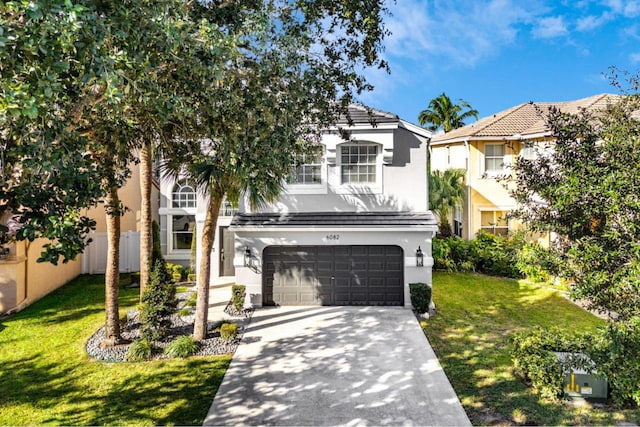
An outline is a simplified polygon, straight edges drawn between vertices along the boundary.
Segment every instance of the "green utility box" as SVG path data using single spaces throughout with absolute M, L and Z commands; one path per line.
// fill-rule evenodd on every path
M 607 398 L 608 390 L 608 384 L 607 379 L 588 372 L 582 369 L 574 368 L 570 368 L 564 379 L 564 392 L 568 395 L 573 397 L 594 398 Z M 566 367 L 571 365 L 571 360 L 580 360 L 594 367 L 594 363 L 589 357 L 582 353 L 555 352 L 559 363 L 563 366 L 563 370 L 566 372 Z

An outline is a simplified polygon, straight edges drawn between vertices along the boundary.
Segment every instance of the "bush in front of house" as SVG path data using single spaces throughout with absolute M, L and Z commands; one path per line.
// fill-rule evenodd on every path
M 164 282 L 168 282 L 171 280 L 171 276 L 169 272 L 166 267 L 166 262 L 162 253 L 161 247 L 160 234 L 160 227 L 158 223 L 154 220 L 152 223 L 152 255 L 151 264 L 154 268 L 158 264 L 160 264 L 160 268 L 161 280 Z
M 232 293 L 232 297 L 231 301 L 233 306 L 235 310 L 239 312 L 243 309 L 245 300 L 246 292 L 246 285 L 233 284 L 231 289 Z
M 607 326 L 602 328 L 594 340 L 591 355 L 599 370 L 607 376 L 613 401 L 621 405 L 633 405 L 640 406 L 640 316 L 636 316 L 627 321 L 608 322 Z
M 167 263 L 166 266 L 167 269 L 171 278 L 171 281 L 175 283 L 181 281 L 183 276 L 183 269 L 182 265 L 178 264 Z
M 545 398 L 552 399 L 557 399 L 562 397 L 564 393 L 563 387 L 565 374 L 554 352 L 568 352 L 589 353 L 588 343 L 593 339 L 589 334 L 563 330 L 559 328 L 543 328 L 539 327 L 531 331 L 526 331 L 515 334 L 510 338 L 513 348 L 511 354 L 516 373 L 532 386 L 534 392 Z M 571 368 L 568 365 L 565 369 Z
M 553 276 L 557 276 L 560 272 L 560 260 L 558 255 L 552 250 L 544 247 L 534 242 L 526 242 L 518 253 L 516 265 L 520 272 L 528 279 L 534 282 L 548 282 Z
M 222 341 L 229 342 L 235 339 L 238 333 L 238 324 L 234 323 L 224 323 L 219 327 L 220 333 L 220 337 Z
M 618 405 L 631 405 L 640 406 L 640 331 L 640 316 L 627 321 L 611 321 L 593 333 L 562 330 L 558 328 L 541 328 L 516 334 L 510 339 L 513 345 L 512 358 L 516 372 L 529 382 L 537 393 L 546 398 L 557 398 L 563 396 L 563 385 L 564 373 L 553 352 L 585 353 L 594 364 L 589 366 L 579 359 L 570 360 L 564 369 L 580 368 L 590 372 L 594 366 L 598 374 L 607 378 L 612 399 Z
M 141 330 L 141 337 L 152 340 L 158 340 L 164 336 L 170 323 L 169 316 L 175 313 L 177 305 L 176 292 L 175 287 L 171 284 L 162 280 L 163 272 L 161 263 L 156 263 L 150 275 L 149 283 L 143 295 L 140 312 Z
M 543 247 L 536 243 L 526 241 L 524 233 L 516 233 L 512 236 L 506 237 L 485 232 L 479 232 L 476 239 L 468 241 L 458 237 L 434 238 L 432 242 L 432 252 L 434 260 L 434 269 L 439 270 L 466 272 L 478 272 L 490 275 L 514 278 L 520 278 L 525 277 L 535 282 L 546 281 L 559 272 L 560 268 L 560 261 L 557 255 L 551 250 Z
M 137 340 L 136 340 L 130 345 L 125 357 L 129 361 L 136 362 L 141 361 L 150 360 L 153 355 L 155 349 L 153 345 L 151 340 L 146 338 L 142 338 Z
M 524 236 L 520 234 L 515 234 L 514 236 L 506 237 L 485 232 L 480 232 L 472 242 L 472 259 L 476 271 L 491 275 L 514 278 L 521 278 L 522 274 L 518 269 L 516 265 L 518 254 L 524 243 Z
M 164 353 L 169 356 L 176 358 L 185 358 L 190 356 L 196 353 L 202 348 L 202 344 L 198 341 L 194 339 L 191 335 L 184 335 L 177 338 L 173 341 L 165 348 Z
M 429 305 L 431 300 L 432 292 L 432 288 L 428 284 L 424 283 L 410 283 L 409 286 L 411 301 L 412 305 L 417 312 L 421 313 L 425 313 L 429 311 Z

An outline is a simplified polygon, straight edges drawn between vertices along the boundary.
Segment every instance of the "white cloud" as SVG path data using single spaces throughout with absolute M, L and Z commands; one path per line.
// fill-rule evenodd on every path
M 632 53 L 629 55 L 629 59 L 632 64 L 636 64 L 640 63 L 640 53 Z
M 615 13 L 624 16 L 628 18 L 632 18 L 636 17 L 640 15 L 640 0 L 607 0 L 603 3 L 608 7 Z
M 562 37 L 567 35 L 568 33 L 567 25 L 566 25 L 562 16 L 558 16 L 554 17 L 547 17 L 543 18 L 538 22 L 536 27 L 533 28 L 532 33 L 534 37 L 542 39 L 546 39 Z
M 604 12 L 601 16 L 591 15 L 578 19 L 576 23 L 576 31 L 590 31 L 600 27 L 615 18 L 611 12 Z
M 392 33 L 387 42 L 387 51 L 391 56 L 414 57 L 418 60 L 434 56 L 448 58 L 454 63 L 472 67 L 484 58 L 497 55 L 504 46 L 513 43 L 522 27 L 536 19 L 544 11 L 534 2 L 528 2 L 525 8 L 519 0 L 486 0 L 473 2 L 449 0 L 401 0 L 393 10 L 394 15 L 387 23 L 387 27 Z
M 625 5 L 624 12 L 623 12 L 625 17 L 632 18 L 636 17 L 640 15 L 640 2 L 638 1 L 630 1 Z

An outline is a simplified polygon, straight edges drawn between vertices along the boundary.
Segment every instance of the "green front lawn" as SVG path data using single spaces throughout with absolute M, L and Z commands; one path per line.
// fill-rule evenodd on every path
M 535 326 L 559 326 L 563 328 L 583 330 L 595 328 L 605 322 L 566 300 L 555 290 L 526 282 L 474 274 L 452 273 L 434 273 L 433 284 L 437 315 L 421 324 L 460 400 L 474 425 L 500 424 L 526 424 L 531 425 L 588 424 L 609 425 L 621 421 L 640 422 L 640 409 L 619 410 L 589 405 L 578 406 L 566 403 L 541 400 L 514 374 L 510 356 L 509 336 L 516 331 L 525 330 Z
M 0 425 L 201 425 L 231 359 L 229 356 L 215 356 L 176 360 L 113 364 L 93 361 L 84 352 L 85 341 L 104 323 L 104 276 L 81 276 L 23 311 L 0 321 Z M 121 313 L 138 302 L 138 290 L 121 288 Z

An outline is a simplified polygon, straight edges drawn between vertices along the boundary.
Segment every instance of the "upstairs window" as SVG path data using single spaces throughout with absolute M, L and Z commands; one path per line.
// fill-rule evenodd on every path
M 196 206 L 197 195 L 193 187 L 192 187 L 183 180 L 180 180 L 174 187 L 172 194 L 172 208 L 195 208 Z
M 341 184 L 377 184 L 377 168 L 378 146 L 369 144 L 368 145 L 347 145 L 341 147 Z
M 534 143 L 531 141 L 524 141 L 520 152 L 520 156 L 525 159 L 530 160 L 534 160 L 536 156 L 536 152 L 535 150 Z
M 504 171 L 505 157 L 505 148 L 504 144 L 485 144 L 485 172 L 490 173 L 500 172 Z

